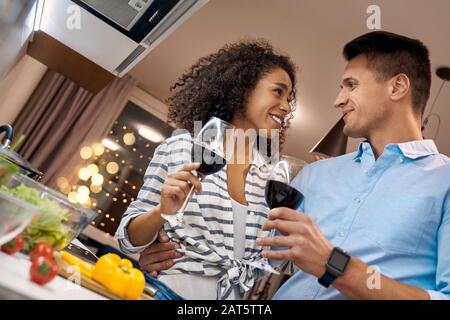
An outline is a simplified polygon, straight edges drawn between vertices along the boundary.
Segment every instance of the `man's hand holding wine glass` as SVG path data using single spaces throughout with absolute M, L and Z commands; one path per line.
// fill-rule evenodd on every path
M 325 266 L 333 247 L 333 246 L 325 237 L 317 225 L 308 215 L 301 212 L 284 207 L 271 209 L 267 223 L 263 227 L 264 230 L 276 229 L 282 234 L 279 236 L 261 238 L 257 240 L 257 244 L 263 246 L 278 247 L 282 247 L 282 250 L 266 250 L 262 252 L 263 257 L 276 260 L 290 260 L 299 268 L 305 272 L 321 278 L 325 271 Z

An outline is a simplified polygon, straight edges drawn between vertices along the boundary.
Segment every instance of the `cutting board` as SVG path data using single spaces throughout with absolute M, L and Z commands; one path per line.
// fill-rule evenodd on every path
M 97 293 L 106 297 L 113 300 L 122 300 L 125 299 L 117 295 L 97 282 L 86 276 L 80 273 L 80 281 L 79 285 Z M 58 265 L 58 274 L 63 277 L 72 281 L 73 281 L 74 277 L 73 271 L 73 267 L 57 255 L 55 255 L 55 259 Z M 140 300 L 154 300 L 154 298 L 144 292 L 141 296 Z

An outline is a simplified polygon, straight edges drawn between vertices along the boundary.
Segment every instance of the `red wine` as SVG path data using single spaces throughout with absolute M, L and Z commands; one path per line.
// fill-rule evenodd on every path
M 266 201 L 268 205 L 271 209 L 279 207 L 285 207 L 293 209 L 297 209 L 304 197 L 303 194 L 294 188 L 287 184 L 279 181 L 273 180 L 268 180 L 265 190 L 265 195 Z
M 195 162 L 200 162 L 201 164 L 199 168 L 196 171 L 203 174 L 203 175 L 207 175 L 215 173 L 221 170 L 226 164 L 226 160 L 219 155 L 212 151 L 198 144 L 194 144 L 192 151 L 192 160 Z

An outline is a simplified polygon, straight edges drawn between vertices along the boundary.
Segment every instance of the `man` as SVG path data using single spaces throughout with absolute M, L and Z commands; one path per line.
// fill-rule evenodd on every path
M 306 167 L 293 183 L 306 197 L 297 211 L 284 208 L 272 209 L 265 229 L 277 229 L 280 233 L 276 237 L 258 239 L 258 245 L 280 248 L 263 252 L 263 256 L 275 260 L 291 260 L 296 267 L 294 275 L 275 293 L 274 299 L 448 299 L 450 295 L 450 160 L 439 153 L 433 141 L 422 139 L 421 120 L 429 95 L 431 80 L 429 52 L 420 41 L 385 32 L 372 32 L 357 38 L 347 44 L 343 52 L 347 62 L 335 106 L 343 113 L 345 124 L 344 133 L 351 137 L 368 139 L 360 144 L 357 152 L 331 159 L 316 162 Z M 162 261 L 161 253 L 142 256 L 142 262 Z M 147 253 L 156 252 L 158 247 L 148 249 Z M 165 253 L 169 259 L 171 250 Z M 150 264 L 147 268 L 157 270 Z

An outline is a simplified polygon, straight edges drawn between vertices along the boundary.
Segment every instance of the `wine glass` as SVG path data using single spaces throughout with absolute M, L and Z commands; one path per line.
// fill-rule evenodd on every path
M 226 165 L 227 159 L 229 159 L 234 146 L 234 127 L 230 124 L 216 117 L 212 117 L 201 129 L 195 137 L 193 142 L 192 155 L 192 161 L 201 164 L 199 168 L 196 170 L 200 181 L 201 181 L 208 175 L 218 172 Z M 188 194 L 182 206 L 176 214 L 160 214 L 173 227 L 180 225 L 183 221 L 183 215 L 186 207 L 191 198 L 194 191 L 194 186 L 192 185 Z
M 267 205 L 271 209 L 281 207 L 286 207 L 292 209 L 297 209 L 304 197 L 302 193 L 296 189 L 291 184 L 293 180 L 307 163 L 305 161 L 292 157 L 283 155 L 274 166 L 268 178 L 265 189 L 265 197 Z M 251 263 L 252 266 L 272 273 L 279 274 L 269 263 L 267 258 L 262 257 L 262 258 Z M 269 233 L 269 237 L 273 237 L 275 234 L 275 229 L 272 229 Z M 269 250 L 271 247 L 264 247 L 263 250 Z

